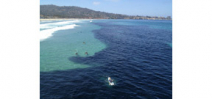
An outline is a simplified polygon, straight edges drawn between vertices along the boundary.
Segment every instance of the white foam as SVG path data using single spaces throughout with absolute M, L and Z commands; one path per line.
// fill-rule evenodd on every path
M 77 20 L 73 20 L 75 21 L 68 21 L 60 22 L 48 23 L 44 24 L 40 24 L 40 29 L 53 28 L 58 26 L 59 25 L 66 25 L 76 23 L 80 21 Z
M 56 31 L 61 30 L 72 29 L 76 26 L 78 25 L 75 24 L 71 24 L 73 25 L 68 25 L 60 27 L 57 27 L 45 30 L 40 31 L 40 41 L 42 41 L 52 36 L 52 34 Z

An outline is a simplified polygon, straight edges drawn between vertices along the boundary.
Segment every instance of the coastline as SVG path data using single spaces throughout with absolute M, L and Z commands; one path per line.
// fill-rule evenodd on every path
M 56 20 L 97 20 L 95 19 L 86 19 L 74 18 L 59 18 L 57 19 L 40 19 L 40 21 L 50 21 L 53 20 L 51 21 Z
M 57 19 L 40 19 L 40 21 L 48 21 L 61 20 L 105 20 L 103 19 L 87 19 L 73 18 L 59 18 Z M 131 19 L 134 20 L 170 20 L 168 19 Z M 130 20 L 128 19 L 120 19 L 123 20 Z M 111 20 L 110 18 L 109 20 Z M 116 18 L 116 20 L 117 20 L 117 19 Z

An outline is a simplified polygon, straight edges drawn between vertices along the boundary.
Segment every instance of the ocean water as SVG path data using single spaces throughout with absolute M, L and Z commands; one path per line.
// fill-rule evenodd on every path
M 78 63 L 69 60 L 69 57 L 86 57 L 93 56 L 95 53 L 100 51 L 106 48 L 106 45 L 97 39 L 95 39 L 95 36 L 92 30 L 100 29 L 100 27 L 99 26 L 90 24 L 89 21 L 81 21 L 70 20 L 66 21 L 57 21 L 45 22 L 41 22 L 40 28 L 41 32 L 40 41 L 41 39 L 40 46 L 40 72 L 56 71 L 72 69 L 81 68 L 85 68 L 90 67 L 90 65 Z M 85 54 L 87 51 L 88 55 Z
M 171 99 L 172 97 L 172 21 L 164 20 L 92 20 L 92 22 L 89 20 L 65 20 L 61 21 L 47 21 L 41 22 L 40 28 L 41 34 L 46 36 L 41 36 L 40 45 L 40 98 L 43 99 Z M 114 86 L 109 86 L 107 80 L 108 75 L 114 80 L 115 84 Z M 84 54 L 88 51 L 88 55 Z

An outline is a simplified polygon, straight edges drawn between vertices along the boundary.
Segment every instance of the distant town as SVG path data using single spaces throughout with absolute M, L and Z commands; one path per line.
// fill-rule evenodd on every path
M 134 16 L 119 14 L 110 13 L 98 11 L 95 11 L 90 9 L 84 8 L 73 6 L 65 6 L 47 5 L 40 5 L 40 18 L 43 19 L 50 19 L 67 18 L 85 19 L 135 19 L 152 20 L 172 20 L 171 16 L 164 17 L 158 16 L 140 16 L 138 15 Z

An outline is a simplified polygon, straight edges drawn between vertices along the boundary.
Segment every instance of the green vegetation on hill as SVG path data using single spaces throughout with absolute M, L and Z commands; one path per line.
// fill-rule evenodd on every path
M 170 20 L 171 18 L 169 15 L 167 18 L 163 17 L 144 16 L 131 16 L 119 14 L 108 13 L 104 12 L 96 11 L 85 8 L 78 7 L 74 6 L 64 6 L 48 5 L 40 5 L 40 18 L 70 18 L 74 18 L 91 19 L 166 19 Z

